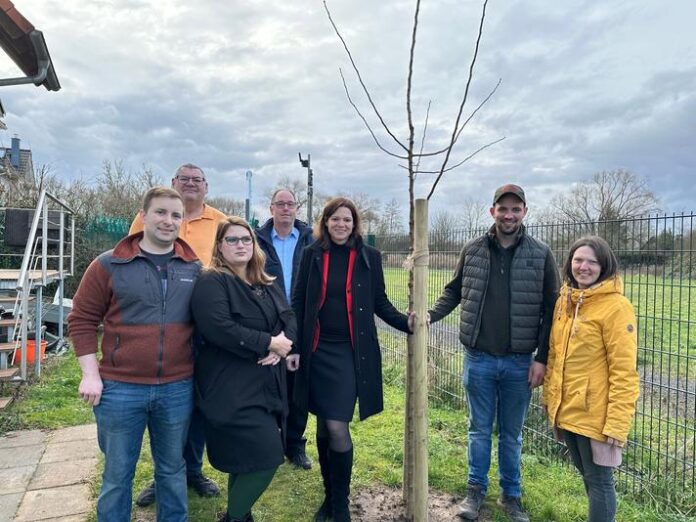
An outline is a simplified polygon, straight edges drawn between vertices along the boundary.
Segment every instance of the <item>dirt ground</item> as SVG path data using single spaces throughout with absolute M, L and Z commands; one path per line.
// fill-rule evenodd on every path
M 404 509 L 401 490 L 384 487 L 372 487 L 358 491 L 352 495 L 351 502 L 352 520 L 366 522 L 402 522 L 406 520 L 404 516 Z M 429 522 L 445 522 L 462 521 L 456 516 L 458 509 L 458 503 L 463 499 L 440 493 L 431 492 L 429 496 L 429 510 L 428 514 Z M 478 520 L 482 522 L 492 521 L 493 519 L 484 507 Z
M 354 492 L 351 496 L 351 503 L 352 521 L 357 522 L 405 522 L 404 509 L 401 490 L 385 487 L 371 487 Z M 454 522 L 463 520 L 456 516 L 458 510 L 457 505 L 463 499 L 431 491 L 429 499 L 429 522 Z M 136 522 L 153 522 L 155 518 L 154 510 L 135 508 L 134 513 Z M 494 518 L 486 505 L 483 506 L 478 522 L 492 522 Z

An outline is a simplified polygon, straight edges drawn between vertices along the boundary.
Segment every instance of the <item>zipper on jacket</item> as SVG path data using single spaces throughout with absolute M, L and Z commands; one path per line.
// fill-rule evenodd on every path
M 115 361 L 115 357 L 116 353 L 120 348 L 120 334 L 117 334 L 115 340 L 115 344 L 110 356 L 111 365 L 114 367 L 116 366 Z
M 164 343 L 166 311 L 166 296 L 162 287 L 161 280 L 159 277 L 158 279 L 161 298 L 161 311 L 160 334 L 159 350 L 157 368 L 157 378 L 159 384 L 163 371 Z M 167 264 L 167 293 L 169 293 L 169 289 L 171 276 L 171 260 Z
M 159 348 L 157 364 L 157 370 L 156 377 L 159 385 L 163 370 L 164 343 L 165 325 L 166 303 L 166 297 L 163 290 L 161 278 L 156 266 L 148 259 L 143 256 L 147 264 L 155 275 L 155 284 L 158 286 L 161 299 L 161 312 L 160 325 Z M 167 264 L 167 284 L 169 288 L 169 281 L 171 273 L 172 259 Z

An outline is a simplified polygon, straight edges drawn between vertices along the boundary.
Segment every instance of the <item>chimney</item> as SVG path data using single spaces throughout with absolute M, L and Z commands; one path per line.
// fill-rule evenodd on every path
M 11 153 L 10 151 L 11 164 L 15 169 L 19 169 L 20 165 L 20 138 L 15 134 L 11 140 Z

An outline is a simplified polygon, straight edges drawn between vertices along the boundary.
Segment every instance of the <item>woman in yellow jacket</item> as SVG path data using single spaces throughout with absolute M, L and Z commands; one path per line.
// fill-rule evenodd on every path
M 564 283 L 555 307 L 544 387 L 544 402 L 550 420 L 559 438 L 564 440 L 574 464 L 582 475 L 589 501 L 589 522 L 614 521 L 616 509 L 616 498 L 612 470 L 620 463 L 621 449 L 626 442 L 634 414 L 639 391 L 639 380 L 636 368 L 637 358 L 636 318 L 632 304 L 623 295 L 622 282 L 618 274 L 618 262 L 607 242 L 600 237 L 590 236 L 576 241 L 572 246 L 563 268 Z

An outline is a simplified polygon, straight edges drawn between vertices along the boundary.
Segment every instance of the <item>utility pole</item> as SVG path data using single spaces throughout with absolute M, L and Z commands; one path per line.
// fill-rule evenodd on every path
M 251 202 L 252 194 L 252 176 L 253 174 L 251 170 L 246 170 L 247 193 L 245 203 L 245 218 L 248 223 L 250 222 L 251 214 L 250 206 Z
M 298 153 L 299 160 L 302 167 L 307 168 L 307 219 L 306 217 L 307 224 L 312 225 L 312 211 L 313 189 L 313 171 L 311 168 L 311 154 L 308 154 L 306 161 L 302 159 L 301 153 Z

